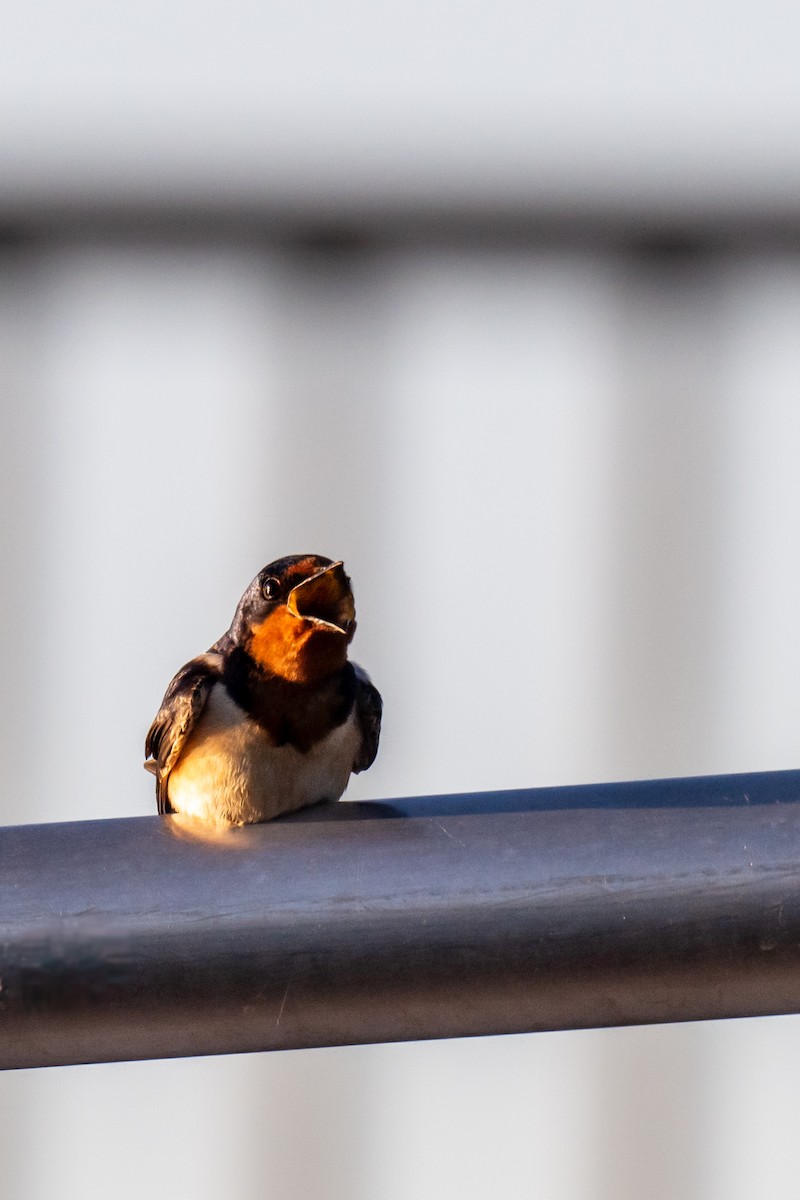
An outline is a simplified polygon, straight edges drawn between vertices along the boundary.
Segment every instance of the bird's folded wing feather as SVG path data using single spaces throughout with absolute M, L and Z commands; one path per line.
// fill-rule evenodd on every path
M 362 734 L 361 746 L 353 765 L 353 772 L 359 773 L 369 768 L 375 759 L 378 748 L 380 734 L 382 710 L 382 700 L 380 694 L 362 668 L 353 663 L 356 676 L 356 692 L 355 701 L 357 717 Z
M 160 708 L 147 734 L 145 745 L 146 757 L 154 761 L 145 763 L 145 767 L 156 774 L 158 811 L 162 814 L 172 811 L 167 795 L 168 777 L 179 758 L 185 742 L 203 711 L 212 687 L 221 677 L 222 657 L 219 653 L 209 652 L 190 661 L 175 675 L 166 692 Z

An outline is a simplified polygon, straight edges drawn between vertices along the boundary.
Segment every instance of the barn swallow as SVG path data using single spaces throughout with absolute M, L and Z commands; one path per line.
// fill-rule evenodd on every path
M 376 758 L 383 701 L 365 672 L 346 657 L 356 626 L 353 593 L 342 563 L 314 555 L 295 555 L 273 561 L 258 574 L 240 599 L 230 628 L 206 653 L 190 661 L 173 678 L 145 740 L 146 768 L 155 775 L 158 812 L 181 814 L 222 825 L 260 822 L 323 800 L 339 800 L 351 775 L 367 769 Z

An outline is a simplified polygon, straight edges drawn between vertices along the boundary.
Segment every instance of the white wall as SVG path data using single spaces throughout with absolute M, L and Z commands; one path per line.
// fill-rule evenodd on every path
M 328 0 L 297 4 L 243 0 L 141 0 L 136 4 L 6 0 L 0 54 L 0 203 L 42 208 L 58 200 L 175 201 L 224 205 L 232 200 L 291 204 L 294 211 L 342 205 L 368 212 L 413 201 L 587 210 L 608 207 L 629 213 L 642 206 L 694 214 L 708 203 L 730 212 L 794 208 L 800 176 L 798 40 L 800 9 L 784 0 L 705 0 L 572 2 L 508 0 L 455 6 L 443 0 L 386 0 L 380 5 Z

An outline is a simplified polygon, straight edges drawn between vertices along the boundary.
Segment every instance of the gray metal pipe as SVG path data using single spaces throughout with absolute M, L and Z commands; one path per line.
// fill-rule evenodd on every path
M 800 1006 L 800 771 L 339 805 L 203 841 L 168 817 L 4 828 L 0 832 L 0 1066 L 18 1067 L 796 1012 Z

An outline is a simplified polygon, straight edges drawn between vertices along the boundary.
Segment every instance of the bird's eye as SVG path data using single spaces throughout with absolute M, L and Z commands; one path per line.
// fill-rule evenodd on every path
M 277 599 L 280 593 L 280 581 L 274 577 L 268 577 L 261 583 L 261 591 L 264 598 L 269 601 L 273 601 Z

